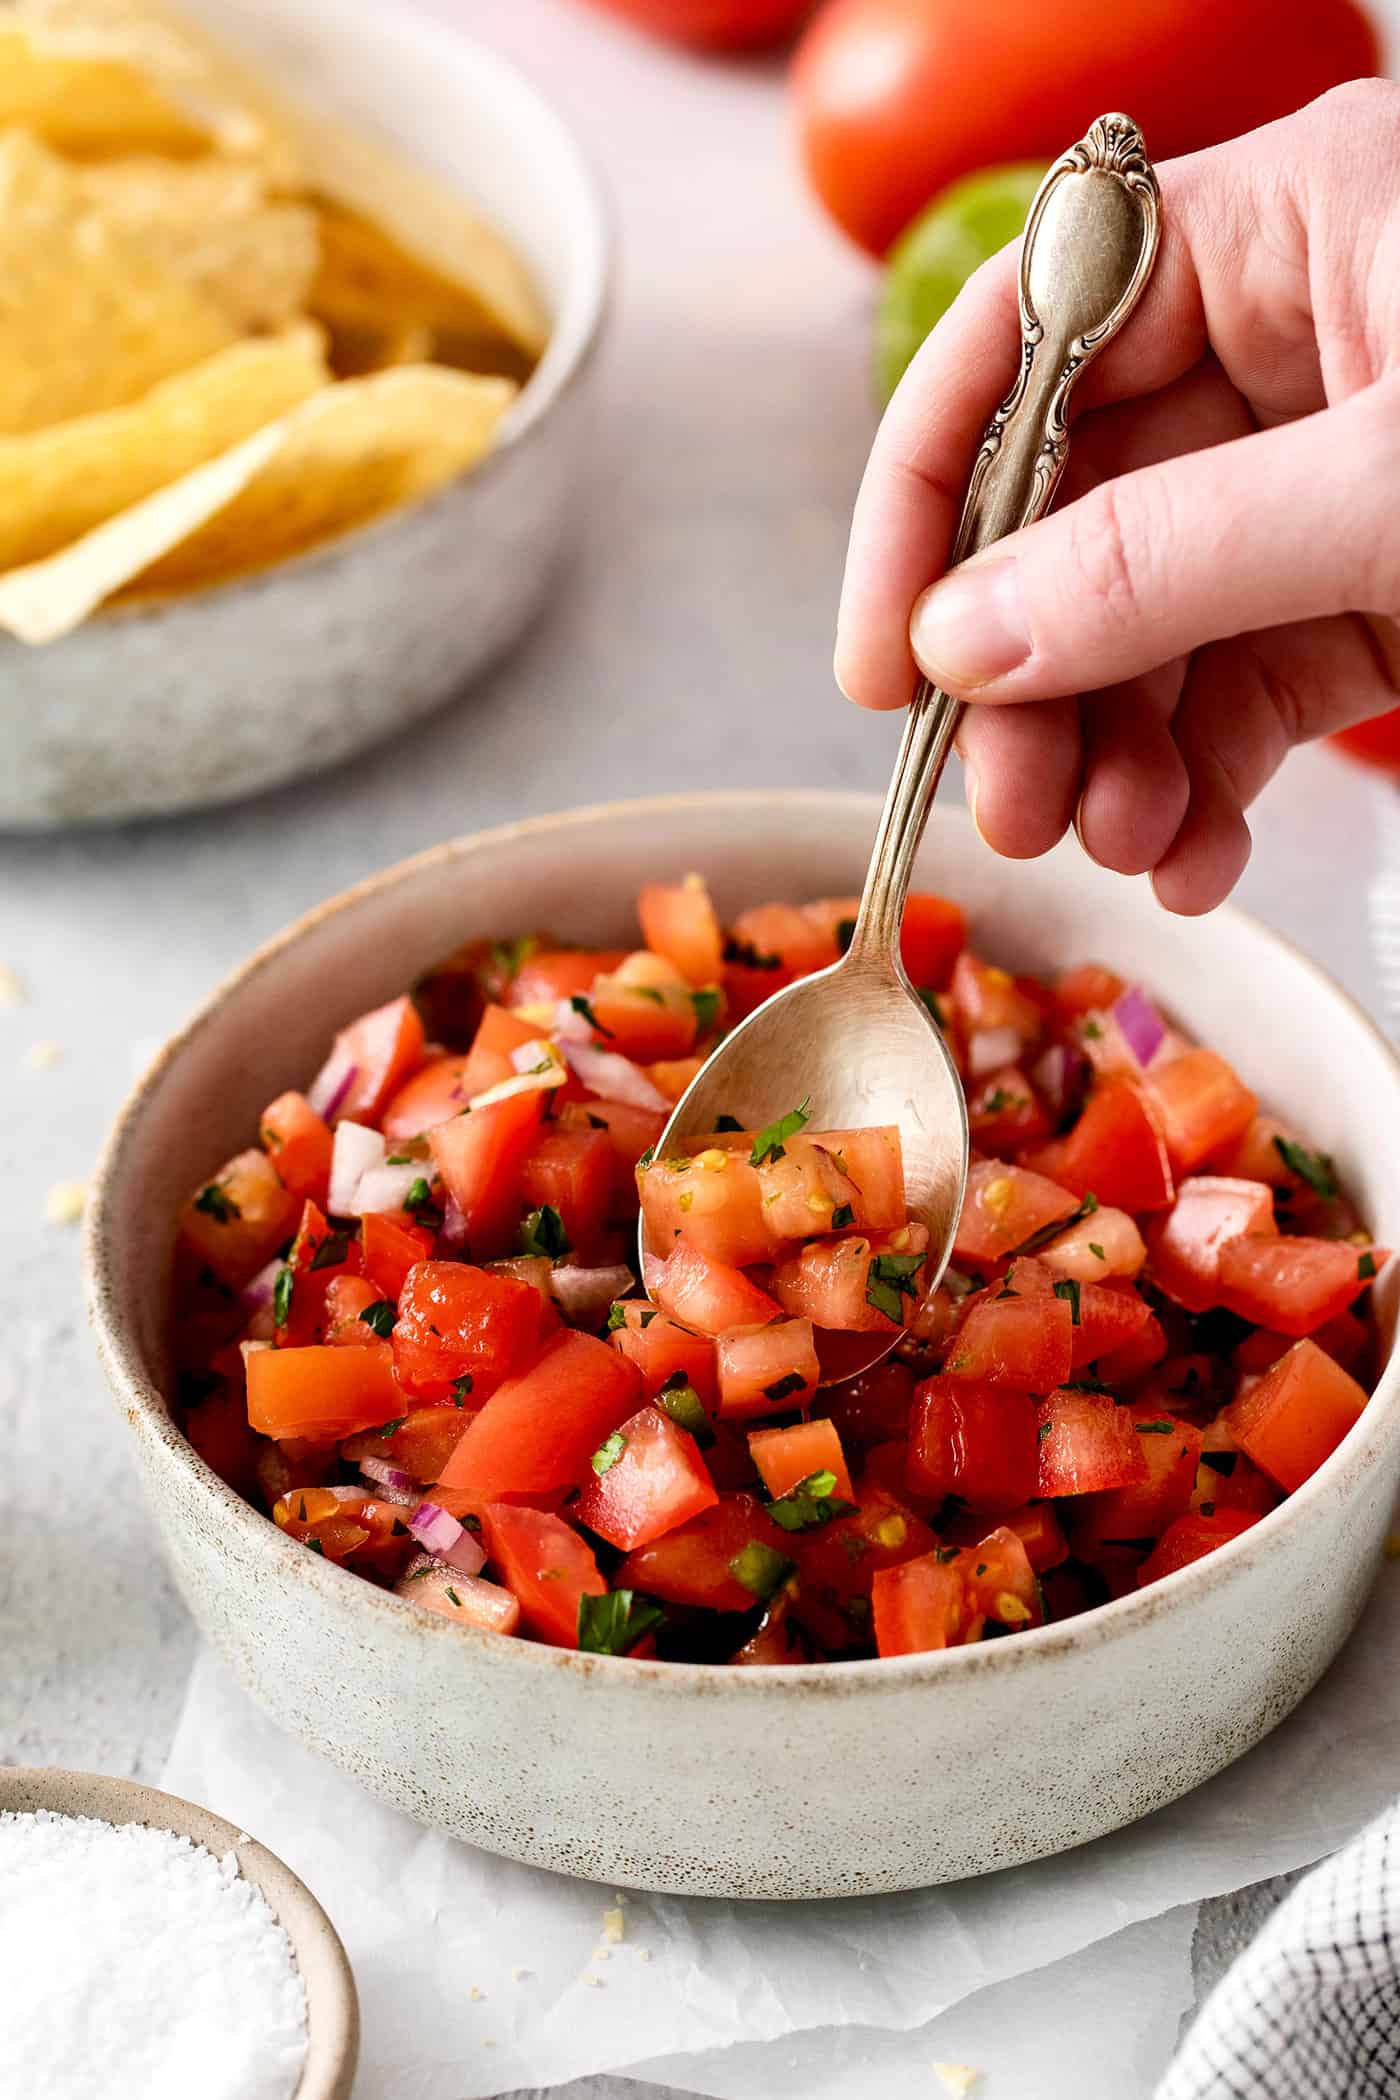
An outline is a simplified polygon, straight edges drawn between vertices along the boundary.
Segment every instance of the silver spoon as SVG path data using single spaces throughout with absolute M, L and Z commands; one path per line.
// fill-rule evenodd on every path
M 658 1159 L 675 1156 L 729 1115 L 745 1128 L 761 1129 L 810 1096 L 812 1130 L 897 1124 L 901 1135 L 909 1211 L 929 1228 L 929 1286 L 946 1267 L 965 1190 L 970 1142 L 962 1084 L 939 1027 L 910 983 L 900 956 L 899 931 L 918 847 L 962 710 L 960 701 L 921 679 L 912 701 L 848 950 L 839 962 L 776 993 L 729 1034 L 679 1100 L 655 1151 Z M 1015 384 L 988 427 L 971 473 L 950 567 L 1044 514 L 1053 497 L 1068 451 L 1067 407 L 1076 379 L 1130 317 L 1151 272 L 1159 236 L 1159 193 L 1137 126 L 1122 114 L 1106 114 L 1048 171 L 1028 213 L 1020 264 L 1021 362 Z M 853 1375 L 888 1354 L 898 1335 L 821 1333 L 817 1336 L 824 1382 Z

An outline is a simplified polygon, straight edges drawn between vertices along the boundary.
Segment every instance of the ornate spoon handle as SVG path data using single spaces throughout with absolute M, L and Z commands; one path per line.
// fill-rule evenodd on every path
M 1131 316 L 1154 265 L 1160 230 L 1160 193 L 1137 126 L 1123 114 L 1106 114 L 1049 169 L 1033 201 L 1023 239 L 1019 278 L 1021 357 L 1016 382 L 989 424 L 972 469 L 949 567 L 1041 516 L 1050 505 L 1069 451 L 1067 414 L 1071 393 L 1081 373 Z M 921 678 L 913 698 L 870 862 L 849 956 L 886 970 L 898 955 L 898 933 L 918 845 L 962 711 L 962 703 Z

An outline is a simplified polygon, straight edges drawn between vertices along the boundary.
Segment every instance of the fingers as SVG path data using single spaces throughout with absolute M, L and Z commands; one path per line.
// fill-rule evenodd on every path
M 1083 764 L 1083 750 L 1077 704 L 1070 699 L 1004 711 L 970 710 L 963 718 L 957 742 L 965 763 L 967 797 L 981 837 L 998 852 L 1010 858 L 1032 858 L 1050 849 L 1063 834 L 1073 816 Z
M 1211 641 L 1299 619 L 1358 609 L 1387 610 L 1400 587 L 1400 521 L 1390 497 L 1400 465 L 1400 382 L 1391 379 L 1322 414 L 1123 475 L 961 567 L 917 600 L 909 629 L 916 658 L 928 677 L 963 697 L 996 704 L 1041 700 L 1129 680 Z
M 1085 750 L 1083 786 L 1075 826 L 1085 851 L 1099 864 L 1124 874 L 1139 875 L 1156 867 L 1170 849 L 1188 810 L 1191 788 L 1187 766 L 1172 733 L 1172 718 L 1180 697 L 1186 666 L 1179 662 L 1134 683 L 1086 696 L 1079 706 Z

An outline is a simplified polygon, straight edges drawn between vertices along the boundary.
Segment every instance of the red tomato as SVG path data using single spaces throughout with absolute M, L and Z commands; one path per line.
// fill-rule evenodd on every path
M 1005 969 L 984 963 L 969 950 L 963 949 L 953 966 L 949 997 L 953 1015 L 963 1042 L 970 1043 L 975 1036 L 1006 1030 L 1016 1034 L 1023 1047 L 1035 1043 L 1041 1032 L 1042 1016 L 1038 1005 Z
M 691 874 L 675 885 L 644 884 L 638 898 L 638 914 L 646 948 L 672 961 L 690 984 L 700 988 L 717 984 L 721 976 L 723 936 L 703 878 Z
M 844 1446 L 860 1450 L 906 1436 L 914 1386 L 914 1374 L 907 1366 L 890 1357 L 849 1381 L 826 1389 L 821 1398 Z
M 610 1209 L 614 1167 L 613 1147 L 605 1131 L 587 1129 L 545 1127 L 534 1138 L 521 1162 L 520 1203 L 525 1212 L 549 1205 L 559 1214 L 571 1246 L 586 1257 L 596 1249 L 605 1228 Z
M 391 1343 L 396 1371 L 403 1390 L 421 1399 L 445 1401 L 470 1395 L 477 1406 L 518 1368 L 537 1335 L 537 1296 L 529 1284 L 455 1261 L 423 1261 L 411 1268 L 402 1291 Z
M 315 1346 L 250 1352 L 247 1364 L 248 1420 L 255 1431 L 271 1437 L 335 1440 L 395 1418 L 402 1412 L 402 1392 L 394 1377 L 393 1361 L 388 1344 L 378 1343 L 364 1350 Z
M 1197 1047 L 1143 1075 L 1140 1085 L 1159 1115 L 1171 1164 L 1178 1175 L 1186 1174 L 1242 1136 L 1258 1112 L 1258 1098 L 1240 1082 L 1232 1067 L 1214 1052 Z
M 585 1595 L 604 1595 L 608 1587 L 587 1544 L 559 1516 L 529 1508 L 488 1502 L 480 1510 L 483 1538 L 490 1562 L 519 1603 L 525 1630 L 540 1641 L 566 1648 L 576 1648 L 580 1599 Z
M 453 1405 L 411 1405 L 395 1422 L 388 1436 L 376 1429 L 345 1441 L 341 1447 L 344 1457 L 358 1464 L 368 1457 L 384 1460 L 408 1473 L 414 1481 L 427 1485 L 436 1482 L 462 1436 L 469 1414 Z
M 880 1241 L 862 1236 L 811 1241 L 796 1254 L 776 1264 L 771 1275 L 772 1294 L 789 1313 L 830 1331 L 894 1333 L 898 1324 L 870 1299 L 872 1267 L 879 1251 Z M 900 1303 L 911 1308 L 917 1301 L 920 1271 L 906 1279 L 916 1288 L 908 1295 L 900 1293 Z
M 614 972 L 624 960 L 626 950 L 542 949 L 526 958 L 509 987 L 508 1004 L 512 1007 L 554 1005 L 560 1000 L 589 994 L 597 977 Z
M 256 1447 L 247 1417 L 246 1400 L 240 1385 L 222 1385 L 184 1413 L 182 1424 L 187 1440 L 208 1466 L 246 1498 L 254 1499 Z
M 1386 1250 L 1358 1248 L 1350 1242 L 1292 1236 L 1233 1239 L 1220 1248 L 1218 1301 L 1241 1318 L 1294 1337 L 1310 1334 L 1345 1311 L 1388 1257 Z
M 968 1302 L 968 1309 L 944 1360 L 945 1376 L 1011 1387 L 1023 1393 L 1047 1393 L 1069 1379 L 1073 1354 L 1072 1307 L 1067 1298 L 1054 1295 L 1019 1295 L 1015 1287 L 1018 1264 L 1001 1290 L 979 1294 Z
M 1162 1208 L 1173 1200 L 1174 1184 L 1162 1127 L 1152 1108 L 1135 1086 L 1119 1078 L 1101 1082 L 1090 1096 L 1078 1121 L 1067 1135 L 1023 1157 L 1023 1163 L 1082 1196 L 1093 1193 L 1102 1204 L 1132 1213 Z
M 592 0 L 597 5 L 662 38 L 706 50 L 739 51 L 765 47 L 787 38 L 810 11 L 814 0 Z
M 782 1307 L 750 1281 L 738 1268 L 713 1260 L 689 1246 L 680 1243 L 671 1254 L 652 1289 L 657 1303 L 678 1322 L 710 1335 L 720 1335 L 729 1329 L 764 1324 L 780 1316 Z
M 615 1573 L 616 1586 L 640 1590 L 675 1604 L 730 1612 L 750 1610 L 760 1600 L 734 1573 L 732 1564 L 752 1544 L 787 1558 L 789 1541 L 753 1496 L 745 1493 L 721 1494 L 716 1504 L 654 1541 L 628 1554 Z
M 1035 1090 L 1018 1066 L 1008 1065 L 975 1086 L 968 1097 L 969 1126 L 973 1145 L 982 1152 L 1006 1158 L 1049 1137 L 1051 1126 L 1049 1117 Z
M 1038 1478 L 1035 1492 L 1045 1499 L 1124 1487 L 1148 1477 L 1148 1467 L 1130 1410 L 1118 1407 L 1110 1396 L 1063 1389 L 1037 1404 Z
M 967 1588 L 969 1609 L 973 1619 L 964 1637 L 975 1638 L 973 1626 L 988 1618 L 1010 1628 L 1042 1624 L 1045 1616 L 1035 1570 L 1023 1536 L 1008 1523 L 991 1530 L 961 1555 L 958 1565 Z
M 359 1017 L 336 1035 L 330 1055 L 310 1092 L 314 1098 L 325 1094 L 333 1105 L 326 1110 L 328 1121 L 352 1120 L 364 1124 L 376 1124 L 383 1108 L 423 1058 L 424 1026 L 413 1001 L 406 995 Z
M 1126 988 L 1124 979 L 1100 964 L 1086 963 L 1063 973 L 1055 980 L 1051 995 L 1055 1012 L 1063 1022 L 1070 1022 L 1090 1013 L 1110 1009 Z
M 581 1494 L 572 1512 L 583 1525 L 625 1551 L 646 1545 L 718 1502 L 718 1495 L 694 1438 L 656 1407 L 648 1405 L 624 1421 L 592 1456 Z
M 643 1300 L 629 1301 L 624 1308 L 624 1324 L 612 1331 L 611 1341 L 641 1374 L 644 1396 L 650 1400 L 679 1374 L 692 1386 L 708 1414 L 717 1409 L 718 1391 L 714 1340 L 707 1335 L 694 1334 Z
M 264 1152 L 254 1148 L 230 1159 L 182 1208 L 179 1219 L 180 1236 L 195 1255 L 225 1283 L 238 1289 L 261 1269 L 292 1232 L 301 1204 L 283 1183 Z
M 440 1478 L 445 1487 L 467 1489 L 484 1501 L 542 1498 L 581 1481 L 593 1454 L 636 1408 L 641 1400 L 640 1378 L 632 1365 L 615 1350 L 589 1335 L 567 1330 L 552 1339 L 529 1368 L 500 1386 L 469 1425 Z
M 830 1420 L 818 1420 L 780 1428 L 751 1432 L 747 1440 L 753 1461 L 770 1496 L 779 1499 L 812 1475 L 828 1470 L 836 1477 L 832 1495 L 838 1499 L 853 1500 L 854 1493 L 839 1435 Z
M 643 1154 L 658 1142 L 667 1121 L 664 1112 L 608 1101 L 590 1099 L 585 1102 L 565 1100 L 560 1106 L 555 1120 L 564 1128 L 601 1128 L 611 1144 L 615 1161 L 609 1215 L 621 1221 L 635 1216 L 638 1205 L 635 1167 Z
M 1353 758 L 1395 775 L 1400 775 L 1400 708 L 1394 708 L 1385 713 L 1332 734 L 1329 740 Z
M 799 1581 L 790 1611 L 824 1648 L 836 1652 L 854 1645 L 872 1643 L 871 1593 L 873 1580 L 879 1572 L 933 1551 L 939 1543 L 931 1529 L 918 1516 L 881 1498 L 867 1503 L 852 1514 L 805 1533 L 788 1535 L 788 1549 L 798 1563 Z
M 1121 1411 L 1132 1416 L 1147 1469 L 1145 1479 L 1086 1497 L 1074 1507 L 1072 1536 L 1076 1553 L 1085 1558 L 1103 1544 L 1157 1539 L 1170 1523 L 1187 1511 L 1195 1487 L 1204 1433 L 1193 1425 L 1141 1404 Z
M 746 1016 L 773 993 L 798 978 L 837 961 L 840 951 L 833 929 L 814 921 L 807 913 L 782 903 L 751 909 L 734 922 L 725 945 L 724 986 L 729 1013 L 735 1021 Z
M 1367 1395 L 1357 1381 L 1311 1340 L 1301 1339 L 1249 1389 L 1227 1407 L 1222 1420 L 1242 1451 L 1289 1494 L 1298 1488 L 1323 1463 L 1351 1429 L 1365 1407 Z
M 946 990 L 966 938 L 966 920 L 960 907 L 952 901 L 930 893 L 911 892 L 907 900 L 902 924 L 901 951 L 906 971 L 915 986 L 941 992 Z
M 421 1565 L 409 1568 L 395 1587 L 396 1593 L 411 1600 L 415 1605 L 458 1622 L 499 1634 L 515 1634 L 521 1622 L 521 1608 L 513 1593 L 499 1585 L 473 1576 L 464 1576 L 448 1565 L 435 1565 L 426 1558 Z
M 265 1108 L 259 1120 L 259 1132 L 264 1147 L 282 1183 L 296 1195 L 325 1203 L 329 1182 L 333 1140 L 331 1130 L 302 1094 L 291 1090 L 279 1096 Z
M 704 1056 L 697 1056 L 653 1062 L 643 1067 L 646 1075 L 661 1094 L 673 1104 L 678 1101 L 703 1067 L 705 1060 Z
M 1149 1307 L 1130 1284 L 1109 1283 L 1104 1285 L 1080 1284 L 1077 1315 L 1072 1328 L 1072 1369 L 1080 1370 L 1127 1347 L 1148 1325 L 1152 1317 Z
M 940 1549 L 875 1573 L 872 1580 L 871 1601 L 877 1652 L 884 1657 L 931 1651 L 960 1644 L 968 1603 L 966 1587 L 957 1557 L 948 1560 Z
M 1243 1510 L 1221 1508 L 1209 1517 L 1196 1513 L 1183 1515 L 1168 1526 L 1153 1551 L 1142 1564 L 1137 1575 L 1138 1586 L 1144 1586 L 1189 1565 L 1233 1539 L 1259 1521 L 1258 1514 Z
M 325 1342 L 331 1346 L 373 1346 L 379 1338 L 376 1329 L 362 1318 L 363 1314 L 387 1302 L 375 1284 L 361 1275 L 341 1274 L 336 1276 L 327 1288 L 325 1296 Z
M 1117 1347 L 1101 1353 L 1097 1360 L 1099 1378 L 1106 1384 L 1113 1386 L 1128 1385 L 1155 1367 L 1167 1355 L 1167 1338 L 1161 1322 L 1144 1306 L 1147 1315 L 1137 1330 Z
M 521 1211 L 521 1179 L 524 1159 L 535 1138 L 543 1114 L 544 1094 L 537 1090 L 512 1095 L 440 1125 L 429 1132 L 429 1146 L 436 1166 L 465 1220 L 466 1245 L 474 1259 L 484 1259 L 508 1252 Z
M 1293 111 L 1336 82 L 1380 69 L 1376 32 L 1350 0 L 1302 0 L 1289 13 L 1285 34 L 1266 0 L 1234 0 L 1228 8 L 1200 0 L 1143 0 L 1132 8 L 1085 7 L 1074 0 L 993 0 L 971 12 L 958 0 L 831 0 L 798 46 L 793 69 L 801 148 L 810 179 L 834 220 L 857 242 L 879 256 L 930 198 L 965 174 L 998 163 L 1055 158 L 1102 110 L 1126 108 L 1138 119 L 1154 159 L 1165 159 L 1219 142 Z
M 637 1170 L 637 1184 L 650 1248 L 664 1259 L 679 1241 L 713 1261 L 735 1267 L 771 1261 L 780 1250 L 779 1241 L 765 1214 L 763 1185 L 745 1150 L 719 1147 L 697 1140 L 689 1154 L 654 1162 Z
M 999 1510 L 1024 1503 L 1037 1492 L 1036 1407 L 1027 1394 L 969 1380 L 935 1375 L 916 1386 L 910 1417 L 908 1479 L 915 1492 L 934 1502 L 951 1493 L 973 1508 Z
M 821 1374 L 810 1321 L 804 1319 L 787 1319 L 747 1332 L 720 1334 L 716 1344 L 720 1417 L 742 1419 L 809 1406 Z
M 697 1009 L 683 980 L 657 982 L 624 974 L 633 958 L 628 957 L 619 972 L 597 978 L 588 997 L 600 1032 L 607 1038 L 606 1047 L 640 1063 L 684 1057 L 693 1047 L 698 1033 Z
M 1152 1279 L 1161 1290 L 1192 1313 L 1200 1313 L 1221 1303 L 1219 1275 L 1220 1254 L 1225 1244 L 1246 1234 L 1254 1239 L 1277 1234 L 1272 1189 L 1258 1182 L 1200 1175 L 1184 1181 L 1170 1214 L 1153 1222 L 1147 1235 Z
M 424 1228 L 403 1226 L 383 1214 L 369 1214 L 361 1222 L 361 1257 L 364 1273 L 377 1287 L 380 1294 L 398 1304 L 409 1270 L 430 1256 L 434 1245 L 434 1235 Z
M 995 1161 L 978 1161 L 971 1167 L 954 1246 L 954 1259 L 960 1267 L 976 1269 L 983 1264 L 993 1265 L 1047 1227 L 1066 1219 L 1080 1208 L 1075 1194 L 1036 1172 Z

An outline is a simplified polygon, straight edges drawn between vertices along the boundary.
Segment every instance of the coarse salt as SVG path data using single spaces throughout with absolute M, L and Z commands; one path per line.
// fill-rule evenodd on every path
M 170 1831 L 43 1812 L 0 1812 L 0 1974 L 4 1979 L 4 2068 L 26 2100 L 72 2100 L 99 2094 L 108 2100 L 294 2100 L 307 2049 L 306 1996 L 288 1938 L 259 1890 L 241 1876 L 233 1853 L 221 1858 Z

